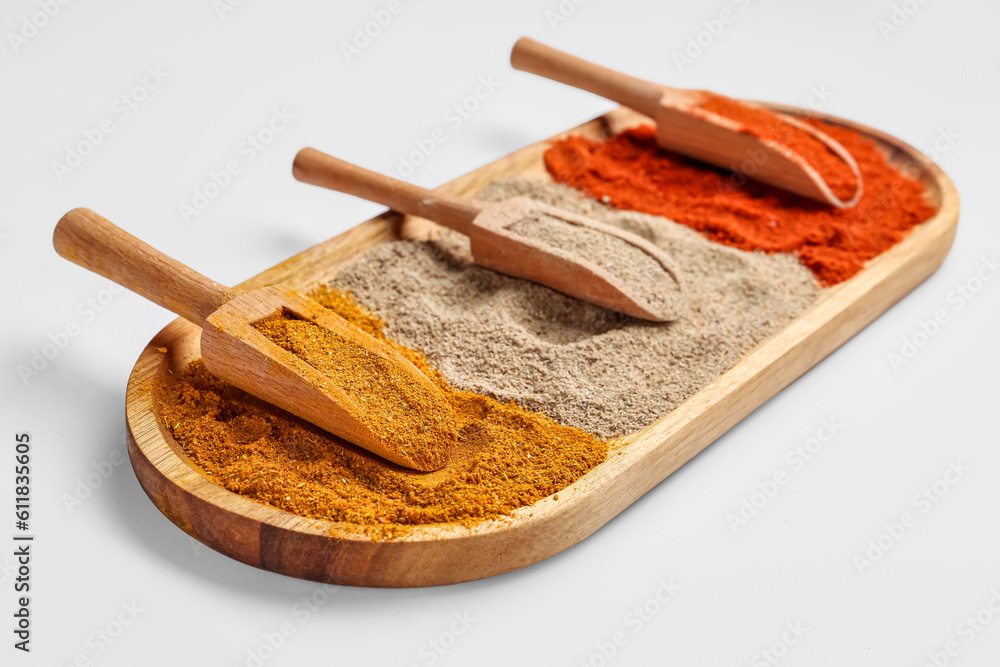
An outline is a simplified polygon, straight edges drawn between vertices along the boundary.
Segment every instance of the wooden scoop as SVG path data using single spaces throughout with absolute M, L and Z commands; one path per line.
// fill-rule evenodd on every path
M 532 281 L 587 302 L 635 317 L 655 321 L 672 321 L 678 317 L 680 302 L 680 287 L 668 256 L 656 246 L 640 237 L 610 225 L 523 197 L 514 197 L 498 203 L 490 203 L 433 192 L 362 168 L 311 148 L 303 148 L 296 157 L 292 168 L 295 178 L 303 182 L 350 194 L 383 204 L 398 211 L 429 219 L 470 237 L 472 257 L 477 264 L 498 272 Z M 641 297 L 618 277 L 591 261 L 550 250 L 510 231 L 509 226 L 538 215 L 553 217 L 566 222 L 599 231 L 627 242 L 656 260 L 665 273 L 671 294 L 663 295 L 663 305 L 655 305 Z
M 805 159 L 782 144 L 741 132 L 739 123 L 698 108 L 710 95 L 706 91 L 679 89 L 647 81 L 608 69 L 527 38 L 522 38 L 513 46 L 510 62 L 515 69 L 532 73 L 588 91 L 630 107 L 655 120 L 658 145 L 666 149 L 693 157 L 717 166 L 735 171 L 750 158 L 755 170 L 746 174 L 754 179 L 824 203 L 843 208 L 855 205 L 861 197 L 862 176 L 854 158 L 843 146 L 821 131 L 786 114 L 771 112 L 786 123 L 811 135 L 822 142 L 851 168 L 858 185 L 853 197 L 847 200 L 838 198 L 816 170 Z
M 454 439 L 427 450 L 411 451 L 387 442 L 373 431 L 380 416 L 364 413 L 356 397 L 329 383 L 330 379 L 303 360 L 264 337 L 252 324 L 281 311 L 317 324 L 400 369 L 402 375 L 427 394 L 433 406 L 434 420 L 449 414 L 450 407 L 431 380 L 389 346 L 362 331 L 319 304 L 280 284 L 236 294 L 140 241 L 92 211 L 80 207 L 67 213 L 57 224 L 52 241 L 59 255 L 122 285 L 202 327 L 201 352 L 205 367 L 217 377 L 394 463 L 426 472 L 443 467 L 453 448 Z

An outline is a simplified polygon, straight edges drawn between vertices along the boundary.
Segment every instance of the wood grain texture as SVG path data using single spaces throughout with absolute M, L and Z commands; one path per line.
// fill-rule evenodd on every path
M 183 264 L 164 254 L 123 230 L 93 211 L 85 208 L 76 208 L 66 213 L 56 225 L 53 235 L 53 246 L 60 256 L 121 285 L 197 324 L 201 324 L 207 317 L 230 298 L 227 288 L 209 279 Z
M 810 310 L 745 356 L 737 365 L 662 419 L 630 437 L 627 444 L 571 486 L 502 520 L 484 522 L 470 528 L 452 525 L 419 527 L 392 541 L 375 542 L 360 527 L 299 517 L 240 497 L 210 482 L 184 454 L 158 419 L 151 386 L 198 357 L 198 328 L 182 319 L 169 324 L 143 351 L 129 380 L 126 401 L 130 457 L 139 481 L 158 508 L 180 528 L 203 543 L 244 563 L 292 576 L 339 584 L 390 587 L 441 585 L 475 579 L 514 570 L 556 554 L 589 536 L 763 403 L 844 343 L 934 272 L 943 261 L 954 239 L 959 211 L 958 195 L 950 179 L 912 147 L 874 129 L 824 116 L 825 120 L 853 127 L 877 141 L 894 164 L 915 168 L 939 212 L 851 279 L 825 291 Z M 402 235 L 416 238 L 434 234 L 434 227 L 425 221 L 388 213 L 301 253 L 239 286 L 244 289 L 285 280 L 303 292 L 330 280 L 338 270 L 369 248 Z M 470 196 L 494 178 L 519 174 L 546 179 L 542 157 L 549 140 L 525 148 L 470 173 L 440 188 L 451 195 Z M 636 113 L 624 108 L 564 133 L 601 137 L 635 120 Z M 808 111 L 774 106 L 778 110 L 810 116 Z
M 468 235 L 472 232 L 472 225 L 484 208 L 483 204 L 475 200 L 453 196 L 443 192 L 436 192 L 369 170 L 309 147 L 300 150 L 293 161 L 293 175 L 299 181 L 341 192 L 383 204 L 399 212 L 424 217 Z

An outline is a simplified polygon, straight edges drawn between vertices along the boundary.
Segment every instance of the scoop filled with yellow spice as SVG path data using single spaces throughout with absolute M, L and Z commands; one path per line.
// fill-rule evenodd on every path
M 55 228 L 53 240 L 56 251 L 65 258 L 126 287 L 202 327 L 201 352 L 205 367 L 219 378 L 394 463 L 420 471 L 435 471 L 446 464 L 457 442 L 449 404 L 432 381 L 394 349 L 286 285 L 273 285 L 239 293 L 211 280 L 135 238 L 94 212 L 80 207 L 65 214 Z

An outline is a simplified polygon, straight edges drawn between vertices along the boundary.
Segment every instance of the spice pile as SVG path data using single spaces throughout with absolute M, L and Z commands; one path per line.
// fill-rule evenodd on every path
M 737 189 L 732 182 L 732 174 L 657 148 L 653 126 L 644 126 L 624 131 L 603 142 L 576 135 L 555 142 L 545 154 L 546 167 L 556 180 L 620 209 L 664 216 L 705 234 L 714 241 L 745 250 L 762 250 L 769 253 L 795 253 L 824 285 L 834 285 L 856 275 L 867 261 L 899 242 L 914 226 L 932 217 L 936 210 L 927 202 L 923 183 L 903 176 L 889 164 L 873 143 L 852 130 L 816 121 L 808 121 L 843 145 L 855 159 L 863 176 L 863 195 L 853 208 L 837 209 L 750 180 Z
M 605 437 L 623 436 L 648 426 L 718 377 L 760 342 L 788 324 L 814 301 L 820 290 L 811 273 L 791 256 L 744 252 L 709 241 L 688 228 L 659 217 L 617 210 L 583 197 L 570 188 L 527 179 L 495 181 L 481 196 L 494 202 L 521 195 L 619 227 L 653 242 L 675 261 L 673 267 L 684 290 L 677 322 L 649 323 L 587 304 L 536 284 L 502 275 L 472 264 L 466 237 L 444 230 L 436 243 L 401 241 L 379 245 L 339 273 L 337 285 L 388 322 L 387 334 L 398 342 L 421 351 L 452 385 L 547 414 L 562 423 Z
M 620 279 L 629 290 L 652 306 L 653 310 L 662 313 L 670 312 L 684 295 L 678 293 L 677 284 L 672 274 L 657 259 L 638 247 L 625 240 L 598 230 L 574 224 L 568 221 L 546 214 L 539 214 L 518 221 L 507 227 L 507 231 L 526 239 L 535 245 L 544 247 L 555 254 L 572 260 L 583 259 L 591 262 Z
M 447 467 L 432 473 L 420 473 L 396 467 L 268 404 L 216 379 L 197 361 L 169 383 L 156 388 L 162 418 L 186 454 L 218 484 L 235 493 L 301 516 L 370 526 L 413 525 L 446 522 L 467 523 L 508 514 L 565 488 L 607 457 L 608 443 L 580 430 L 559 425 L 547 417 L 449 386 L 421 354 L 387 341 L 441 387 L 453 412 L 459 442 Z M 385 340 L 384 323 L 338 291 L 328 289 L 313 296 L 321 303 L 375 337 Z M 391 538 L 392 528 L 374 534 Z

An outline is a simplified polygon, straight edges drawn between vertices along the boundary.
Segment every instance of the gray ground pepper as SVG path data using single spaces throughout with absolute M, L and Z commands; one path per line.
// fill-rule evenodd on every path
M 446 229 L 436 242 L 401 241 L 380 245 L 340 272 L 335 286 L 350 290 L 358 301 L 388 321 L 387 333 L 400 343 L 423 352 L 454 386 L 546 413 L 558 421 L 604 437 L 624 435 L 653 423 L 734 365 L 748 351 L 800 315 L 821 292 L 811 272 L 790 255 L 771 255 L 728 248 L 703 238 L 697 232 L 660 217 L 621 211 L 581 197 L 569 188 L 527 179 L 506 179 L 489 184 L 480 197 L 496 202 L 519 194 L 609 223 L 644 237 L 669 253 L 686 297 L 679 321 L 654 324 L 602 309 L 529 282 L 506 276 L 472 265 L 466 238 Z

